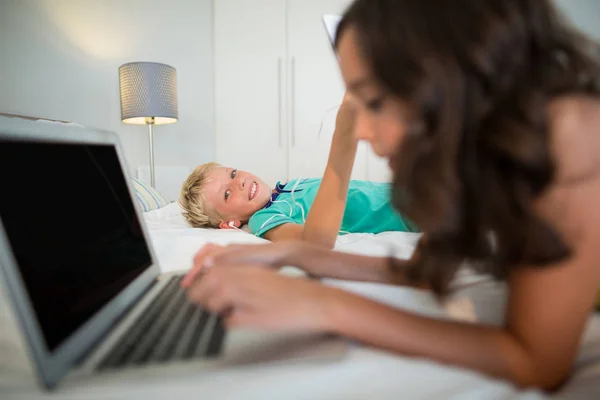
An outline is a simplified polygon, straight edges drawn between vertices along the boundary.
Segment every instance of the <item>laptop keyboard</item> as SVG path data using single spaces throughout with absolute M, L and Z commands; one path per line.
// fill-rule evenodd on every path
M 131 365 L 139 365 L 189 359 L 199 357 L 217 357 L 221 352 L 224 339 L 226 333 L 220 317 L 214 314 L 210 314 L 188 301 L 185 295 L 185 290 L 181 288 L 180 283 L 183 276 L 173 276 L 151 303 L 131 326 L 116 345 L 98 366 L 99 370 L 124 367 Z

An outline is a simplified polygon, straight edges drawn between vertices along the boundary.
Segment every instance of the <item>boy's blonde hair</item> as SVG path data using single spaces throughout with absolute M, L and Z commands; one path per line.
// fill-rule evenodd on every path
M 213 209 L 205 204 L 204 197 L 204 186 L 208 181 L 208 175 L 216 168 L 221 167 L 221 165 L 215 162 L 210 162 L 201 165 L 195 168 L 185 181 L 181 190 L 179 202 L 184 211 L 183 214 L 187 221 L 194 227 L 202 228 L 207 227 L 217 228 L 222 220 L 221 216 Z

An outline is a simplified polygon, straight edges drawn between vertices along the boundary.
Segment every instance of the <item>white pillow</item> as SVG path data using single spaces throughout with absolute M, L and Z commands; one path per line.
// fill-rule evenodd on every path
M 143 212 L 154 210 L 167 206 L 169 202 L 166 198 L 153 188 L 141 180 L 131 177 L 135 196 Z
M 173 202 L 164 207 L 146 212 L 143 215 L 146 223 L 149 228 L 154 229 L 190 228 L 191 228 L 183 215 L 182 208 L 177 202 Z
M 156 221 L 168 219 L 179 216 L 183 217 L 183 211 L 181 207 L 177 202 L 173 202 L 163 207 L 153 210 L 149 211 L 144 214 L 146 219 Z

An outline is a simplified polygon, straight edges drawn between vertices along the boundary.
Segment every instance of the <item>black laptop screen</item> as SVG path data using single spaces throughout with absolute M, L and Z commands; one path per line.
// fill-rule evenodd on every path
M 52 351 L 146 269 L 151 263 L 151 257 L 131 200 L 115 147 L 111 145 L 84 145 L 6 141 L 0 138 L 0 217 L 48 347 Z

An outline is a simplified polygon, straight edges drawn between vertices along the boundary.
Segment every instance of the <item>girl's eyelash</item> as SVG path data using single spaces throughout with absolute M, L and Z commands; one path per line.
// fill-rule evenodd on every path
M 370 110 L 376 111 L 380 109 L 382 105 L 383 101 L 383 98 L 377 98 L 377 99 L 367 102 L 367 108 L 372 109 Z

